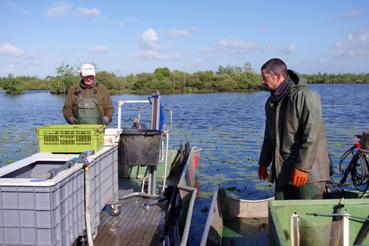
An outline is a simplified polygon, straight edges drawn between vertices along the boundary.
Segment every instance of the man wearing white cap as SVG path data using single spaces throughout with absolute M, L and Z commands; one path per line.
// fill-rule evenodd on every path
M 64 104 L 63 113 L 66 121 L 71 124 L 107 124 L 111 122 L 114 109 L 110 95 L 105 86 L 96 82 L 95 79 L 96 74 L 93 64 L 84 64 L 80 71 L 81 81 L 79 85 L 70 87 Z

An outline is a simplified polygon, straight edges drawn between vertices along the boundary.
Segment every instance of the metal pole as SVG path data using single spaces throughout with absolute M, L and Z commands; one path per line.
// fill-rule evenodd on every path
M 165 131 L 162 133 L 165 133 L 166 137 L 166 141 L 165 154 L 165 167 L 163 184 L 162 191 L 164 192 L 165 187 L 166 187 L 167 171 L 168 162 L 169 142 L 169 132 Z
M 295 213 L 294 212 L 291 216 L 291 246 L 299 246 L 300 244 L 300 235 L 299 231 L 300 217 Z
M 118 103 L 118 127 L 119 131 L 122 127 L 121 128 L 122 122 L 122 108 L 124 105 L 125 104 L 146 104 L 150 103 L 149 100 L 120 100 Z
M 155 93 L 153 93 L 152 98 L 153 99 L 152 104 L 152 115 L 151 128 L 155 130 L 159 130 L 160 112 L 160 94 L 158 91 Z
M 349 246 L 349 216 L 350 216 L 349 214 L 345 212 L 343 215 L 343 222 L 342 220 L 343 226 L 343 246 Z
M 118 103 L 118 130 L 121 130 L 121 126 L 122 114 L 122 107 L 124 103 L 124 101 L 120 100 Z

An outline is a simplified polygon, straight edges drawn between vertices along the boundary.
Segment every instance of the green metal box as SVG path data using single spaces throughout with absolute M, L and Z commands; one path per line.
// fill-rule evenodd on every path
M 42 152 L 65 153 L 80 153 L 86 151 L 93 150 L 97 151 L 103 147 L 104 141 L 104 137 L 105 127 L 102 125 L 97 125 L 87 124 L 85 125 L 56 125 L 44 126 L 37 129 L 37 133 L 39 145 L 39 151 Z

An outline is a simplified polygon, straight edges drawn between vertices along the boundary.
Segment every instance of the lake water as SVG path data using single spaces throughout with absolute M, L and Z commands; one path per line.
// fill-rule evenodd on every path
M 266 182 L 260 182 L 257 178 L 257 163 L 263 138 L 264 124 L 264 104 L 270 93 L 264 92 L 255 92 L 251 93 L 222 93 L 208 94 L 166 95 L 161 97 L 163 105 L 171 108 L 173 112 L 173 128 L 171 132 L 170 146 L 174 148 L 187 141 L 194 145 L 198 146 L 202 149 L 200 169 L 197 178 L 197 186 L 201 190 L 196 202 L 190 238 L 190 245 L 198 245 L 207 214 L 206 210 L 210 205 L 210 195 L 217 184 L 223 187 L 232 187 L 239 196 L 250 198 L 262 198 L 272 195 L 272 186 Z M 50 94 L 44 91 L 36 91 L 17 96 L 10 96 L 0 93 L 0 110 L 1 114 L 0 123 L 0 166 L 23 158 L 37 152 L 37 145 L 36 128 L 43 125 L 65 123 L 62 112 L 64 97 Z M 369 85 L 333 84 L 329 85 L 308 85 L 312 89 L 317 91 L 321 96 L 323 108 L 323 114 L 330 152 L 335 166 L 335 179 L 339 180 L 337 165 L 342 154 L 353 142 L 354 135 L 368 130 L 369 122 L 369 109 L 368 105 Z M 123 119 L 124 125 L 130 126 L 135 115 L 140 111 L 144 122 L 150 112 L 148 108 L 139 109 L 136 105 L 125 108 Z M 118 95 L 112 97 L 115 106 L 120 98 L 128 99 L 145 99 L 147 96 Z M 117 109 L 114 114 L 113 122 L 110 127 L 117 126 Z

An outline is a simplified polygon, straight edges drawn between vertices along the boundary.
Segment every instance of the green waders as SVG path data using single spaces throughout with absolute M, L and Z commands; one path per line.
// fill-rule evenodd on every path
M 320 181 L 322 182 L 309 183 L 299 187 L 295 187 L 291 185 L 276 187 L 275 192 L 275 199 L 278 200 L 282 200 L 303 199 L 322 199 L 325 191 L 325 181 Z
M 77 118 L 78 124 L 100 124 L 101 122 L 101 114 L 98 108 L 98 103 L 96 99 L 97 98 L 80 96 L 77 100 L 77 106 L 78 104 L 77 113 Z

